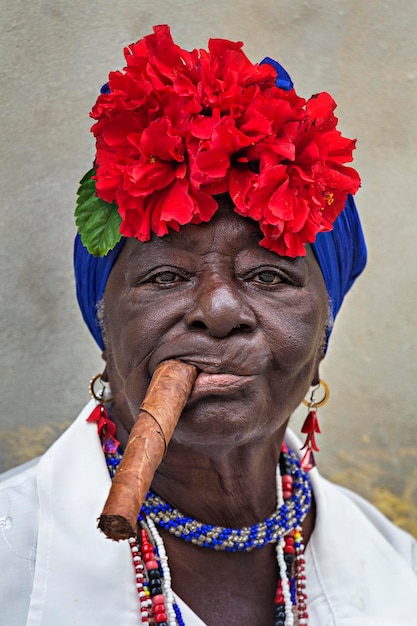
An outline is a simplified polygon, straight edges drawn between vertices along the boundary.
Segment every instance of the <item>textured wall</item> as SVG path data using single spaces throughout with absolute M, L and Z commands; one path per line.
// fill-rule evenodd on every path
M 83 324 L 76 306 L 72 276 L 73 205 L 78 181 L 92 163 L 93 144 L 88 113 L 109 70 L 123 66 L 122 47 L 150 32 L 153 24 L 169 22 L 176 40 L 185 47 L 205 46 L 210 35 L 244 40 L 246 53 L 253 61 L 271 55 L 286 65 L 301 96 L 328 90 L 338 102 L 342 133 L 359 139 L 356 162 L 364 183 L 357 197 L 369 245 L 369 269 L 353 289 L 338 320 L 323 373 L 331 388 L 332 400 L 322 412 L 322 471 L 362 491 L 402 524 L 417 533 L 417 432 L 415 420 L 417 401 L 417 338 L 415 245 L 417 224 L 414 208 L 417 132 L 417 49 L 415 31 L 417 4 L 406 0 L 323 0 L 179 1 L 173 0 L 65 1 L 17 0 L 3 5 L 0 14 L 1 113 L 0 223 L 1 235 L 0 390 L 1 396 L 0 469 L 39 453 L 75 415 L 87 399 L 88 378 L 101 369 L 100 355 Z

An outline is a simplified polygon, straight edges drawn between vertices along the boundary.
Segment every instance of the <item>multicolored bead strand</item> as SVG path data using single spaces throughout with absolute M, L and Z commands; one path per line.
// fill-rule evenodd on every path
M 142 557 L 146 571 L 150 596 L 152 605 L 152 616 L 155 623 L 159 626 L 168 626 L 168 616 L 166 612 L 165 599 L 161 573 L 159 569 L 159 565 L 156 559 L 154 548 L 148 537 L 146 530 L 142 526 L 141 531 L 141 545 Z
M 293 626 L 294 622 L 293 617 L 293 609 L 290 592 L 287 568 L 287 564 L 285 558 L 285 551 L 286 539 L 280 538 L 277 542 L 276 551 L 279 574 L 275 598 L 274 626 Z M 292 496 L 292 489 L 288 489 L 287 480 L 288 474 L 281 475 L 280 466 L 278 462 L 276 479 L 277 491 L 277 503 L 279 508 L 287 500 Z
M 284 539 L 280 539 L 277 544 L 276 550 L 279 575 L 275 597 L 274 626 L 293 626 L 294 622 L 293 617 L 293 609 L 289 587 L 289 582 L 287 574 L 287 569 L 284 557 Z
M 153 541 L 156 546 L 156 552 L 159 559 L 166 599 L 166 609 L 168 616 L 168 620 L 169 626 L 176 626 L 177 622 L 181 626 L 182 616 L 179 608 L 176 604 L 173 592 L 171 586 L 171 575 L 164 543 L 154 523 L 151 519 L 147 519 L 147 524 L 149 528 Z
M 294 533 L 295 563 L 295 571 L 296 601 L 298 621 L 299 626 L 308 626 L 307 596 L 305 590 L 305 579 L 306 581 L 305 572 L 304 547 L 302 532 L 301 528 L 298 528 Z
M 151 607 L 152 607 L 152 603 L 147 583 L 145 576 L 144 567 L 142 560 L 141 555 L 136 539 L 130 537 L 129 542 L 131 550 L 133 565 L 135 573 L 136 585 L 140 606 L 140 615 L 142 624 L 151 624 L 150 620 L 152 616 Z

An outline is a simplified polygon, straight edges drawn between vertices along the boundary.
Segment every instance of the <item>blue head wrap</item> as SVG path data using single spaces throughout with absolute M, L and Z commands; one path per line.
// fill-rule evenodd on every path
M 332 231 L 318 234 L 312 248 L 323 275 L 329 297 L 331 318 L 334 320 L 342 304 L 345 295 L 366 265 L 366 247 L 359 218 L 353 197 L 349 195 L 346 202 L 345 208 L 334 223 Z M 102 335 L 97 316 L 97 303 L 102 300 L 106 284 L 112 268 L 125 242 L 124 238 L 104 257 L 92 257 L 82 243 L 79 234 L 75 239 L 74 252 L 74 265 L 77 299 L 85 322 L 100 348 L 104 350 Z M 267 57 L 261 63 L 273 65 L 277 72 L 276 86 L 289 91 L 294 85 L 285 69 L 277 62 Z
M 329 297 L 331 318 L 334 320 L 341 307 L 344 297 L 365 267 L 367 258 L 367 251 L 361 224 L 353 197 L 348 195 L 345 208 L 334 223 L 332 231 L 318 234 L 315 241 L 311 246 L 322 272 Z

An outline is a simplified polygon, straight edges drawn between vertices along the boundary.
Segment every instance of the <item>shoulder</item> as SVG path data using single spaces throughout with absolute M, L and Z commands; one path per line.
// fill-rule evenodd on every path
M 38 503 L 37 488 L 37 471 L 39 459 L 35 459 L 23 465 L 8 471 L 0 475 L 0 526 L 2 530 L 0 537 L 0 546 L 4 547 L 4 543 L 11 550 L 12 538 L 18 537 L 20 542 L 25 534 L 24 529 L 26 526 L 33 531 L 36 525 Z
M 348 534 L 353 524 L 358 531 L 362 527 L 364 531 L 372 533 L 382 541 L 387 544 L 406 561 L 413 571 L 417 574 L 417 540 L 406 532 L 396 526 L 390 521 L 374 506 L 362 497 L 347 488 L 331 482 L 320 474 L 317 469 L 313 469 L 309 474 L 317 507 L 318 529 L 324 527 L 324 534 L 328 533 L 330 528 L 336 526 L 338 532 L 344 531 Z M 287 428 L 286 439 L 291 448 L 296 451 L 300 449 L 301 444 L 296 435 L 291 430 Z
M 315 497 L 318 504 L 318 518 L 327 534 L 329 527 L 333 525 L 351 537 L 353 530 L 357 534 L 371 538 L 374 546 L 379 545 L 379 555 L 383 547 L 387 558 L 392 553 L 394 560 L 398 554 L 406 563 L 413 573 L 417 576 L 417 542 L 415 538 L 395 525 L 389 520 L 374 506 L 369 502 L 349 489 L 333 483 L 322 477 L 317 471 L 313 470 L 311 478 Z M 360 545 L 360 539 L 356 537 L 354 545 Z M 350 538 L 346 537 L 345 541 Z
M 408 533 L 398 527 L 385 517 L 382 513 L 366 500 L 357 494 L 346 488 L 337 485 L 337 488 L 347 499 L 348 498 L 374 528 L 377 532 L 381 534 L 391 547 L 406 560 L 417 575 L 417 542 L 415 538 Z
M 0 475 L 0 525 L 4 528 L 6 524 L 10 527 L 11 519 L 16 520 L 23 513 L 36 507 L 37 503 L 37 472 L 39 457 L 22 465 L 12 469 Z
M 333 616 L 328 624 L 337 624 L 344 618 L 346 624 L 358 626 L 364 624 L 411 624 L 417 612 L 417 586 L 416 565 L 417 543 L 412 537 L 394 525 L 375 508 L 358 495 L 323 478 L 314 469 L 311 478 L 316 504 L 316 525 L 306 549 L 306 569 L 310 602 L 309 607 L 311 614 L 317 616 L 317 623 L 324 623 L 321 619 L 323 615 Z
M 4 520 L 6 517 L 10 517 L 12 513 L 14 518 L 16 513 L 16 504 L 26 507 L 35 502 L 37 498 L 36 493 L 36 481 L 39 458 L 36 458 L 22 465 L 0 474 L 0 520 Z
M 305 558 L 307 595 L 309 599 L 309 613 L 312 624 L 331 625 L 342 623 L 348 626 L 364 626 L 388 624 L 407 625 L 414 623 L 417 612 L 417 584 L 416 567 L 417 543 L 415 539 L 394 525 L 371 504 L 353 492 L 329 481 L 320 475 L 316 468 L 309 473 L 316 506 L 316 517 L 314 530 L 306 547 Z M 300 449 L 300 444 L 294 434 L 287 431 L 287 442 L 293 450 Z
M 0 475 L 0 561 L 1 565 L 0 580 L 0 604 L 2 616 L 5 624 L 16 625 L 25 624 L 30 596 L 32 589 L 36 557 L 38 526 L 38 507 L 37 478 L 38 458 L 19 467 Z
M 36 474 L 36 467 L 39 461 L 40 457 L 37 457 L 23 464 L 2 473 L 0 473 L 0 489 L 7 488 L 11 484 L 17 484 L 22 481 L 22 477 L 24 481 L 27 477 L 27 476 L 34 473 Z

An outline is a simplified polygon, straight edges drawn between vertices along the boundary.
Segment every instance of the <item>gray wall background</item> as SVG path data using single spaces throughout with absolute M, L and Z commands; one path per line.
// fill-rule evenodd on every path
M 417 534 L 417 379 L 416 248 L 417 220 L 415 201 L 417 126 L 416 116 L 417 86 L 417 3 L 412 0 L 238 0 L 201 2 L 189 0 L 48 1 L 0 0 L 1 119 L 0 218 L 1 243 L 0 380 L 1 407 L 0 470 L 39 454 L 75 416 L 88 398 L 88 379 L 101 369 L 101 355 L 83 325 L 76 305 L 72 274 L 73 209 L 78 181 L 91 165 L 94 148 L 89 112 L 109 70 L 123 67 L 122 47 L 149 33 L 153 24 L 170 23 L 175 40 L 185 48 L 205 47 L 210 36 L 244 41 L 246 54 L 254 61 L 270 54 L 290 71 L 298 93 L 306 97 L 319 91 L 330 91 L 339 106 L 337 110 L 343 135 L 359 138 L 355 163 L 363 179 L 357 198 L 369 246 L 368 269 L 351 292 L 337 322 L 323 372 L 331 390 L 331 400 L 321 412 L 322 427 L 320 465 L 323 473 L 360 491 L 400 524 Z

